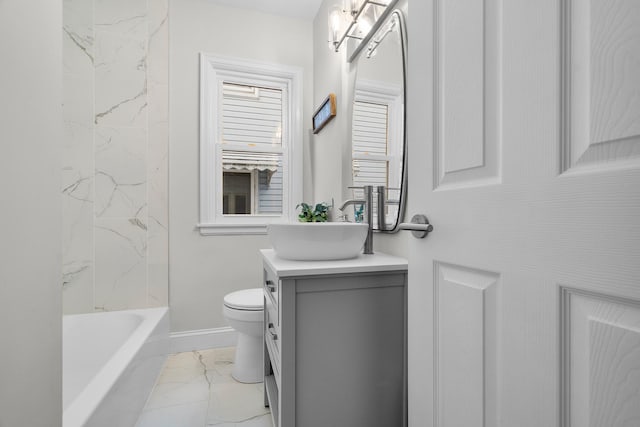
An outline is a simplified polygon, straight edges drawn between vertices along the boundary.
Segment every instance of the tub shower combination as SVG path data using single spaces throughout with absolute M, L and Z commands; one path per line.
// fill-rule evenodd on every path
M 73 315 L 63 316 L 63 427 L 89 426 L 93 427 L 134 426 L 169 352 L 169 323 L 168 308 L 159 308 Z

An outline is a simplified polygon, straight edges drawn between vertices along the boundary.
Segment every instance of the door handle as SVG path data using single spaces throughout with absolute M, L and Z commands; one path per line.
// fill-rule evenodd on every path
M 412 218 L 410 223 L 400 223 L 398 227 L 400 230 L 404 230 L 411 231 L 413 236 L 417 238 L 423 238 L 427 236 L 434 228 L 429 222 L 427 217 L 422 214 L 415 214 Z

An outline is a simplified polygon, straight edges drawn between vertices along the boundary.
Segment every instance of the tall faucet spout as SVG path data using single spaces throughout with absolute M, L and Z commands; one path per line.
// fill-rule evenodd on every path
M 373 254 L 373 215 L 372 211 L 373 205 L 373 186 L 369 185 L 363 186 L 364 194 L 364 199 L 350 199 L 345 201 L 339 209 L 342 212 L 348 205 L 363 204 L 365 207 L 365 216 L 368 227 L 368 231 L 366 241 L 365 239 L 363 254 Z
M 354 205 L 362 204 L 366 204 L 366 200 L 362 199 L 349 199 L 345 201 L 339 208 L 340 211 L 344 211 L 344 210 L 347 206 Z

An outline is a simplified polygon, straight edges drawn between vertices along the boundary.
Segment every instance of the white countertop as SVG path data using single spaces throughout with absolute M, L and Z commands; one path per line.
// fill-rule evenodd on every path
M 264 249 L 260 251 L 264 260 L 275 273 L 281 278 L 285 277 L 336 274 L 397 271 L 407 271 L 408 267 L 408 263 L 406 259 L 381 253 L 377 253 L 369 255 L 360 254 L 357 258 L 342 260 L 320 261 L 295 261 L 282 259 L 278 257 L 273 249 Z

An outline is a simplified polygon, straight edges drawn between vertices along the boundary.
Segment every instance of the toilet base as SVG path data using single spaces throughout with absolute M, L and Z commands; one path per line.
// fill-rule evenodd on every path
M 263 347 L 262 336 L 253 336 L 239 332 L 234 363 L 232 370 L 232 377 L 237 381 L 243 383 L 258 383 L 263 382 L 264 377 L 263 366 Z

